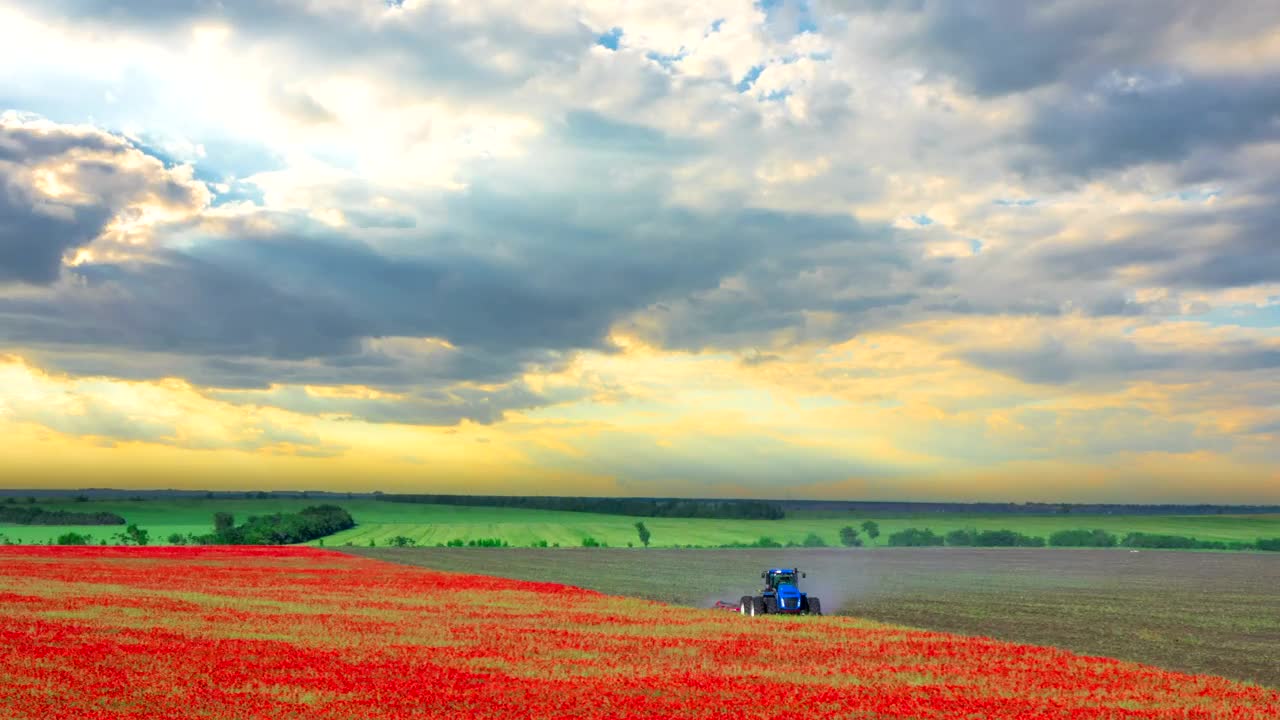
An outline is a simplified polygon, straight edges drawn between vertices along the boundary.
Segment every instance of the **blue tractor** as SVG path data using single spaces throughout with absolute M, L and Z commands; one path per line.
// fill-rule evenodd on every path
M 759 595 L 741 597 L 739 610 L 743 615 L 782 614 L 804 614 L 821 615 L 821 607 L 819 599 L 800 591 L 798 587 L 798 579 L 806 576 L 796 568 L 772 568 L 762 573 L 761 577 L 765 582 L 765 586 Z

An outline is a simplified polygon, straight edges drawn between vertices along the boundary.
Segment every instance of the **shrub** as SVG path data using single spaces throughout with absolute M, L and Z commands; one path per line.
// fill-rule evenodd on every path
M 588 536 L 583 538 L 581 542 L 582 547 L 600 547 L 600 543 L 592 537 Z
M 185 545 L 187 540 L 186 537 L 179 533 L 173 533 L 168 536 L 167 541 L 170 545 Z
M 56 541 L 56 545 L 89 545 L 92 540 L 90 536 L 74 532 L 69 532 L 59 536 Z
M 827 547 L 827 545 L 823 539 L 815 533 L 809 532 L 802 542 L 802 547 L 812 548 Z
M 446 544 L 446 547 L 463 547 L 467 544 L 462 539 L 457 538 L 449 540 Z
M 778 542 L 767 536 L 762 536 L 756 540 L 752 547 L 763 548 L 779 548 L 783 547 L 782 543 Z
M 1256 544 L 1257 550 L 1267 551 L 1280 552 L 1280 538 L 1272 538 L 1270 539 L 1259 539 Z
M 398 535 L 391 538 L 389 542 L 391 546 L 400 548 L 413 547 L 417 544 L 416 540 L 402 535 Z
M 889 535 L 888 544 L 892 546 L 903 547 L 916 547 L 939 546 L 944 545 L 944 538 L 927 528 L 923 529 L 908 528 L 899 532 Z
M 857 530 L 850 526 L 845 526 L 839 530 L 839 539 L 842 546 L 849 547 L 859 547 L 863 544 Z

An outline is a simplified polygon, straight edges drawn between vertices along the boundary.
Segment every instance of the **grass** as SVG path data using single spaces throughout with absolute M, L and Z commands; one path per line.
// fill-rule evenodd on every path
M 1280 515 L 1210 516 L 1100 516 L 1066 515 L 1044 516 L 935 514 L 897 515 L 791 512 L 782 520 L 748 520 L 649 518 L 527 509 L 406 504 L 370 500 L 236 499 L 197 499 L 130 500 L 75 502 L 69 499 L 37 503 L 47 509 L 114 512 L 150 531 L 153 542 L 163 542 L 171 534 L 204 534 L 211 531 L 213 512 L 232 512 L 240 522 L 250 515 L 294 511 L 323 502 L 338 504 L 351 512 L 359 527 L 325 539 L 325 545 L 385 545 L 396 535 L 412 538 L 419 545 L 432 546 L 454 540 L 503 539 L 513 546 L 527 547 L 539 542 L 577 548 L 587 536 L 616 548 L 639 543 L 633 523 L 642 519 L 651 532 L 653 547 L 710 546 L 753 542 L 764 535 L 782 543 L 803 541 L 809 533 L 817 533 L 828 545 L 838 545 L 840 528 L 872 519 L 880 524 L 881 537 L 872 544 L 884 544 L 889 534 L 910 527 L 929 528 L 941 534 L 954 529 L 1005 529 L 1046 537 L 1057 529 L 1100 528 L 1122 536 L 1129 532 L 1187 535 L 1206 540 L 1253 542 L 1260 537 L 1280 537 Z M 0 525 L 0 535 L 25 543 L 44 543 L 70 530 L 91 535 L 96 543 L 122 530 L 119 526 L 73 527 Z
M 615 594 L 701 607 L 756 591 L 762 568 L 797 565 L 808 574 L 801 587 L 821 599 L 825 611 L 897 624 L 1041 645 L 1280 687 L 1280 555 L 1062 549 L 897 548 L 874 552 L 858 550 L 692 550 L 376 549 L 351 549 L 359 555 L 440 569 L 564 583 Z

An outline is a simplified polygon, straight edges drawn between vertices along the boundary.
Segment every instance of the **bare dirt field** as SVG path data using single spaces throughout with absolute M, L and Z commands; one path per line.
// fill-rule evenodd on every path
M 363 556 L 447 570 L 558 582 L 607 592 L 693 606 L 708 606 L 720 599 L 732 601 L 757 589 L 762 568 L 797 565 L 808 574 L 803 589 L 821 598 L 826 612 L 860 616 L 892 623 L 1069 649 L 1078 652 L 1143 662 L 1181 671 L 1213 674 L 1280 688 L 1280 554 L 1159 551 L 949 548 L 756 550 L 393 548 L 343 548 Z

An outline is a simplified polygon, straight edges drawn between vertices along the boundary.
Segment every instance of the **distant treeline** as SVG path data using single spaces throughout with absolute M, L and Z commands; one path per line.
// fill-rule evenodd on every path
M 88 526 L 121 525 L 126 523 L 124 518 L 112 512 L 78 512 L 59 510 L 48 510 L 28 505 L 0 505 L 0 523 L 42 526 L 56 526 L 65 525 Z
M 352 516 L 343 508 L 332 505 L 320 505 L 306 508 L 297 513 L 281 513 L 249 517 L 243 525 L 235 525 L 233 516 L 229 513 L 217 513 L 214 517 L 215 532 L 211 534 L 188 539 L 193 544 L 242 545 L 278 545 L 302 543 L 322 538 L 356 526 Z
M 1011 530 L 988 530 L 958 529 L 941 536 L 929 529 L 909 528 L 889 535 L 887 545 L 897 547 L 937 547 L 941 546 L 972 547 L 1099 547 L 1107 548 L 1116 547 L 1155 549 L 1250 550 L 1280 551 L 1280 538 L 1260 539 L 1255 543 L 1240 541 L 1214 541 L 1200 540 L 1192 537 L 1131 532 L 1122 538 L 1103 530 L 1065 530 L 1052 533 L 1047 540 L 1038 536 L 1030 536 Z
M 780 505 L 769 501 L 750 500 L 670 499 L 644 498 L 568 497 L 534 496 L 489 496 L 418 494 L 385 494 L 377 497 L 381 501 L 407 503 L 533 509 L 649 517 L 739 519 L 782 519 L 786 514 Z
M 984 502 L 967 503 L 953 502 L 870 501 L 782 500 L 777 502 L 784 510 L 843 511 L 859 513 L 910 514 L 981 514 L 1048 515 L 1078 514 L 1083 515 L 1210 515 L 1233 514 L 1269 514 L 1280 513 L 1280 505 L 1224 505 L 1202 504 L 1183 505 L 1079 503 L 1053 503 L 1031 502 L 1024 503 Z

